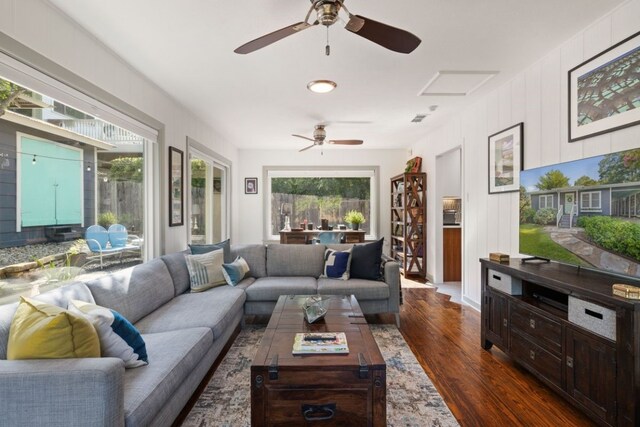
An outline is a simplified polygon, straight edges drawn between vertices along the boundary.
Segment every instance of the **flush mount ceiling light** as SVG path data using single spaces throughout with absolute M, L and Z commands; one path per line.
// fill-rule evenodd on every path
M 316 80 L 308 83 L 307 88 L 311 91 L 317 93 L 327 93 L 333 91 L 337 87 L 336 83 L 330 80 Z

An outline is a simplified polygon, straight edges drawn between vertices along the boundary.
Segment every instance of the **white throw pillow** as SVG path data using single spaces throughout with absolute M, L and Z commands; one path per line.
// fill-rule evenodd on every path
M 102 357 L 113 357 L 122 359 L 125 363 L 125 368 L 134 368 L 148 364 L 148 357 L 146 351 L 146 346 L 138 330 L 125 318 L 119 313 L 113 310 L 87 302 L 76 300 L 71 300 L 68 305 L 69 312 L 82 316 L 92 323 L 98 334 L 101 350 Z
M 191 290 L 193 292 L 200 292 L 216 286 L 227 284 L 223 272 L 224 253 L 222 248 L 204 254 L 196 255 L 185 255 L 185 258 L 189 273 Z

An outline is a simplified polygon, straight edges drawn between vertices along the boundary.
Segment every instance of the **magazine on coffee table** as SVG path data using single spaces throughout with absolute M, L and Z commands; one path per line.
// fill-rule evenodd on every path
M 292 354 L 345 354 L 349 353 L 346 336 L 345 332 L 324 332 L 320 333 L 297 333 L 294 339 Z

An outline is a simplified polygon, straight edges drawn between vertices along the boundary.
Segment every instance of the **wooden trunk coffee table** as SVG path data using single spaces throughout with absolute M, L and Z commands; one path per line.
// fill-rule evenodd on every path
M 326 317 L 310 325 L 305 321 L 302 306 L 308 296 L 285 295 L 280 297 L 274 310 L 251 367 L 251 412 L 252 426 L 282 426 L 305 425 L 332 426 L 386 426 L 386 365 L 367 323 L 354 296 L 331 296 Z M 292 355 L 292 348 L 295 334 L 301 332 L 345 332 L 350 354 Z

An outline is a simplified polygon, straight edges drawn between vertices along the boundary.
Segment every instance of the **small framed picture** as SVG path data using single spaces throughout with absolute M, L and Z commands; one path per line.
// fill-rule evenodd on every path
M 489 147 L 489 194 L 519 191 L 520 181 L 520 172 L 523 167 L 523 142 L 524 135 L 523 130 L 524 124 L 520 123 L 501 131 L 488 137 Z
M 254 177 L 250 178 L 245 178 L 245 194 L 258 194 L 258 178 Z

